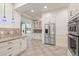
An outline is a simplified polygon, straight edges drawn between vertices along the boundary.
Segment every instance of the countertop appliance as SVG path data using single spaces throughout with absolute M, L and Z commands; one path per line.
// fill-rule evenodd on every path
M 68 23 L 68 46 L 69 50 L 73 56 L 74 55 L 79 56 L 79 14 L 78 14 L 71 19 L 70 20 Z
M 51 45 L 55 45 L 55 29 L 56 31 L 55 27 L 55 23 L 51 23 L 49 24 L 45 24 L 44 29 L 45 27 L 45 33 L 44 31 L 45 36 L 44 34 L 44 40 L 45 42 L 43 43 Z

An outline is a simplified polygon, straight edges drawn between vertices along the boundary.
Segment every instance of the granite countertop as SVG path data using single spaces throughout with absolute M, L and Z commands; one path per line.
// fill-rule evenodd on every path
M 14 36 L 4 37 L 0 38 L 0 43 L 3 42 L 9 41 L 17 39 L 26 37 L 26 35 L 16 35 Z

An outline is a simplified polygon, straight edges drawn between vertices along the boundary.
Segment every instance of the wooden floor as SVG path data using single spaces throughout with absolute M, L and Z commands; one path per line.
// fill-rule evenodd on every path
M 22 52 L 21 56 L 66 56 L 67 52 L 67 49 L 62 47 L 57 46 L 47 45 L 42 44 L 42 42 L 38 40 L 32 40 L 32 41 L 30 46 L 32 47 L 28 48 L 27 49 L 23 54 Z

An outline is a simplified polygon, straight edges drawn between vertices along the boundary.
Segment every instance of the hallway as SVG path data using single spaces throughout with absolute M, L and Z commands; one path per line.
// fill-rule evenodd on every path
M 32 48 L 27 48 L 27 50 L 20 55 L 23 56 L 66 56 L 66 52 L 67 52 L 66 48 L 61 47 L 57 46 L 44 45 L 40 42 L 42 41 L 34 40 L 32 40 Z

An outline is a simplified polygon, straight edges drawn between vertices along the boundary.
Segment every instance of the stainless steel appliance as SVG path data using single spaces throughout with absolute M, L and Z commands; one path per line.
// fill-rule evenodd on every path
M 71 20 L 70 22 L 69 20 L 68 26 L 69 34 L 75 34 L 73 35 L 79 36 L 79 20 L 78 19 L 79 17 L 75 17 L 77 18 Z
M 68 47 L 70 51 L 72 54 L 73 55 L 74 55 L 78 56 L 79 54 L 79 16 L 77 15 L 71 19 L 68 23 Z
M 45 33 L 44 39 L 45 43 L 44 41 L 45 44 L 55 45 L 55 32 L 56 28 L 55 30 L 55 24 L 53 23 L 49 24 L 45 24 L 44 28 L 45 26 L 45 30 L 44 34 Z
M 68 43 L 69 49 L 72 55 L 79 55 L 79 49 L 78 44 L 79 46 L 78 40 L 79 42 L 79 37 L 72 35 L 68 35 Z
M 25 35 L 26 33 L 26 28 L 25 30 L 26 26 L 25 24 L 22 24 L 22 30 L 21 28 L 22 32 L 22 35 Z

